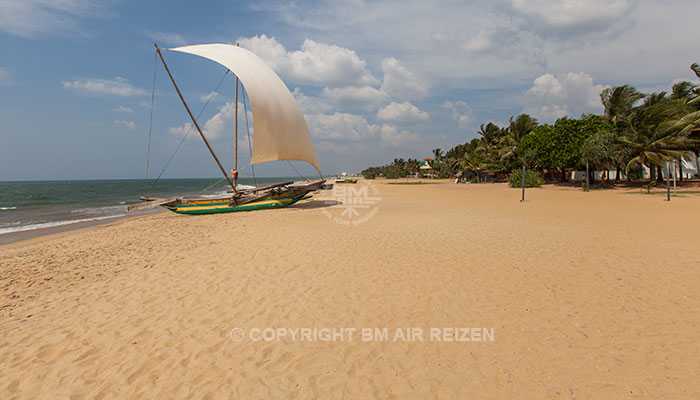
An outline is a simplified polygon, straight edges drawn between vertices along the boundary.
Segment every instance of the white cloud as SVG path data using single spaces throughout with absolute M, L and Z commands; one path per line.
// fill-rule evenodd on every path
M 297 87 L 292 93 L 294 97 L 301 109 L 303 114 L 312 114 L 326 112 L 330 111 L 332 107 L 326 100 L 316 97 L 308 96 L 302 93 L 301 89 Z
M 429 90 L 430 86 L 428 82 L 424 77 L 420 78 L 406 68 L 394 57 L 384 59 L 381 63 L 382 69 L 384 74 L 384 78 L 381 87 L 382 90 L 391 96 L 403 100 L 421 99 L 426 96 Z
M 590 112 L 599 113 L 603 108 L 600 101 L 600 93 L 606 86 L 599 84 L 594 84 L 593 78 L 584 72 L 570 72 L 557 76 L 547 73 L 540 76 L 535 79 L 531 88 L 527 89 L 528 103 L 522 111 L 529 114 L 544 122 L 552 121 L 565 116 L 572 116 L 576 117 L 581 114 Z
M 168 128 L 168 133 L 172 134 L 173 135 L 185 135 L 189 133 L 191 133 L 191 131 L 195 129 L 192 123 L 191 122 L 187 122 L 182 126 L 176 127 L 172 127 Z
M 330 115 L 316 114 L 308 116 L 307 121 L 310 131 L 315 138 L 325 142 L 332 141 L 332 147 L 342 146 L 338 142 L 362 143 L 375 148 L 378 144 L 394 146 L 400 146 L 414 144 L 421 140 L 417 134 L 390 124 L 372 124 L 363 116 L 345 113 L 335 113 Z
M 134 111 L 132 108 L 120 105 L 120 106 L 114 109 L 113 110 L 113 111 L 118 112 L 130 113 Z
M 221 137 L 225 134 L 231 134 L 234 129 L 233 123 L 235 115 L 235 102 L 227 102 L 222 106 L 220 107 L 218 112 L 205 123 L 203 129 L 207 138 L 216 139 Z M 242 110 L 242 104 L 239 105 L 239 110 Z
M 461 42 L 461 49 L 473 56 L 494 56 L 504 60 L 508 60 L 517 59 L 527 64 L 531 64 L 538 65 L 543 67 L 547 65 L 547 57 L 543 49 L 542 40 L 537 38 L 532 35 L 523 35 L 522 33 L 508 27 L 498 26 L 494 26 L 482 30 L 465 40 Z
M 379 103 L 386 101 L 388 97 L 385 93 L 371 86 L 357 87 L 350 86 L 341 88 L 323 88 L 323 96 L 329 100 L 335 107 L 343 109 L 352 108 L 359 108 L 370 109 L 374 107 Z
M 120 96 L 124 97 L 145 95 L 146 93 L 143 89 L 132 86 L 124 77 L 116 77 L 115 79 L 109 80 L 93 78 L 82 81 L 77 80 L 72 82 L 66 81 L 61 81 L 64 88 L 87 94 L 102 94 Z
M 238 41 L 242 47 L 250 50 L 261 58 L 274 70 L 288 80 L 301 84 L 323 85 L 329 87 L 361 86 L 374 85 L 380 82 L 368 71 L 366 61 L 360 59 L 354 51 L 338 46 L 321 43 L 308 39 L 304 40 L 300 50 L 288 51 L 273 37 L 262 35 L 249 38 L 240 38 Z
M 511 29 L 495 26 L 480 31 L 475 35 L 463 43 L 462 47 L 465 51 L 479 53 L 489 53 L 501 51 L 505 47 L 510 47 L 518 42 L 517 32 Z
M 206 121 L 203 125 L 198 121 L 199 125 L 202 129 L 207 139 L 219 139 L 228 136 L 233 136 L 234 131 L 235 109 L 235 102 L 227 102 L 219 108 L 218 112 Z M 187 122 L 182 126 L 168 128 L 169 133 L 175 135 L 184 135 L 190 132 L 196 133 L 196 129 L 191 122 Z M 243 105 L 240 101 L 238 105 L 239 121 L 239 140 L 243 140 L 242 135 L 246 133 L 240 129 L 245 129 L 245 113 L 243 109 Z M 252 113 L 248 110 L 248 119 L 252 124 Z M 254 129 L 251 124 L 251 135 Z
M 20 37 L 34 37 L 39 34 L 68 29 L 76 29 L 75 19 L 79 17 L 92 16 L 99 16 L 99 4 L 90 0 L 2 0 L 0 4 L 0 30 Z
M 412 144 L 417 142 L 421 139 L 417 134 L 407 130 L 403 129 L 403 130 L 391 125 L 385 124 L 380 127 L 380 134 L 382 142 L 389 145 L 396 147 L 404 146 Z
M 506 0 L 505 5 L 505 10 L 519 20 L 521 29 L 533 32 L 543 37 L 556 39 L 587 38 L 599 39 L 613 36 L 623 30 L 633 26 L 624 18 L 632 12 L 636 5 L 636 0 L 590 0 L 586 1 L 574 0 Z
M 474 121 L 471 108 L 467 102 L 461 101 L 454 102 L 449 101 L 445 101 L 441 106 L 442 108 L 447 110 L 451 112 L 451 118 L 457 122 L 460 129 L 468 129 L 473 121 Z
M 377 113 L 377 120 L 400 123 L 417 123 L 429 121 L 429 115 L 415 106 L 408 102 L 398 103 L 394 102 L 380 109 Z
M 210 93 L 203 95 L 200 96 L 200 100 L 203 102 L 206 102 L 214 100 L 218 95 L 218 92 L 214 91 L 210 92 Z
M 125 126 L 130 130 L 136 129 L 135 128 L 136 126 L 134 122 L 133 121 L 119 120 L 114 120 L 115 124 L 120 124 Z
M 312 135 L 317 138 L 331 140 L 355 141 L 364 140 L 378 136 L 380 127 L 378 125 L 370 124 L 365 117 L 353 114 L 337 112 L 331 115 L 321 114 L 311 114 L 306 117 L 308 126 Z

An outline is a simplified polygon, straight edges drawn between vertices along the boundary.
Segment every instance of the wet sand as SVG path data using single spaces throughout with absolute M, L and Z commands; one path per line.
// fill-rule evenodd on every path
M 428 185 L 390 185 L 388 181 L 376 181 L 362 193 L 363 182 L 346 189 L 368 207 L 333 208 L 317 197 L 286 209 L 246 213 L 194 216 L 159 213 L 0 246 L 0 398 L 693 398 L 700 397 L 700 293 L 700 272 L 697 253 L 700 195 L 682 192 L 668 204 L 661 194 L 645 195 L 640 189 L 591 191 L 551 186 L 528 190 L 526 203 L 519 203 L 520 191 L 501 184 L 457 185 L 445 181 Z M 292 337 L 292 329 L 355 329 L 354 335 L 327 341 Z M 363 341 L 362 328 L 386 328 L 389 336 Z M 424 333 L 421 338 L 395 339 L 398 330 Z M 264 331 L 270 340 L 258 340 Z

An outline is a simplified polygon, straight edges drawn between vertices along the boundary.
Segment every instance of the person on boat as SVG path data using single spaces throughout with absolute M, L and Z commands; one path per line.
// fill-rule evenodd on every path
M 232 177 L 233 180 L 237 180 L 238 176 L 238 171 L 234 169 L 231 169 L 231 173 Z

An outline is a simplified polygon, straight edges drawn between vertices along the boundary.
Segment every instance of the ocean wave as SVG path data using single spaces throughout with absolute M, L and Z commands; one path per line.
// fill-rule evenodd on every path
M 93 214 L 102 215 L 113 214 L 116 212 L 125 212 L 126 208 L 122 205 L 117 206 L 113 206 L 93 207 L 82 208 L 76 209 L 71 211 L 71 214 Z
M 17 208 L 18 207 L 0 207 L 0 210 L 13 210 Z
M 122 217 L 127 214 L 120 214 L 118 215 L 113 215 L 90 218 L 86 218 L 74 220 L 66 220 L 60 221 L 31 224 L 16 227 L 6 228 L 0 228 L 0 234 L 3 234 L 19 232 L 31 230 L 60 226 L 92 221 L 103 220 L 113 218 Z
M 256 186 L 247 185 L 239 184 L 235 187 L 240 190 L 254 189 Z

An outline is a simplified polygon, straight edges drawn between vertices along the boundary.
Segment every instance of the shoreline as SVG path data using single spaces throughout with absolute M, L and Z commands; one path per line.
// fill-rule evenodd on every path
M 15 245 L 39 239 L 49 239 L 63 233 L 80 230 L 96 226 L 117 222 L 122 220 L 135 218 L 148 215 L 160 213 L 168 210 L 152 210 L 154 211 L 136 213 L 131 215 L 122 215 L 90 221 L 84 221 L 49 227 L 40 228 L 22 231 L 0 234 L 0 250 L 11 247 L 11 245 Z

